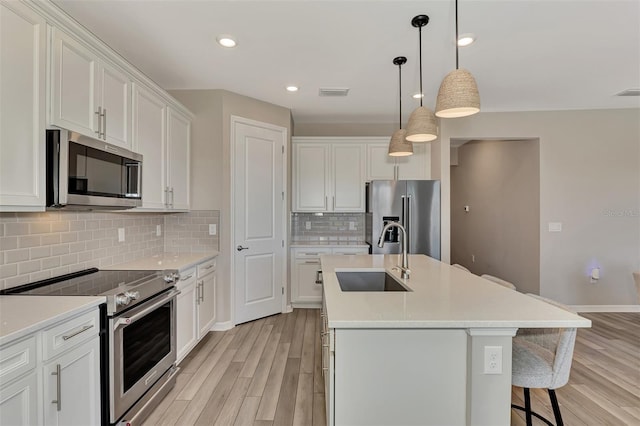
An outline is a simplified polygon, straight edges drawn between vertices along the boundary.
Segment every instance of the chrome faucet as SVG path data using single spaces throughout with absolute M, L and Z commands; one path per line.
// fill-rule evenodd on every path
M 399 228 L 402 232 L 402 253 L 401 266 L 399 265 L 401 272 L 401 278 L 408 279 L 411 271 L 409 269 L 407 251 L 407 237 L 405 228 L 398 222 L 392 221 L 386 224 L 382 230 L 378 243 L 378 247 L 382 248 L 384 245 L 384 237 L 389 228 L 395 227 Z

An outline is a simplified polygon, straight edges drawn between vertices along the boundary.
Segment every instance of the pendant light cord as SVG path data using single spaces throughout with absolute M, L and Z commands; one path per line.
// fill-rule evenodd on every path
M 459 69 L 459 63 L 458 44 L 458 39 L 459 35 L 458 34 L 458 0 L 455 0 L 455 36 L 456 56 L 456 70 Z
M 399 71 L 399 128 L 402 129 L 402 95 L 401 76 L 401 64 L 398 65 Z
M 419 59 L 420 65 L 419 63 L 420 81 L 420 105 L 422 108 L 423 104 L 423 100 L 424 96 L 422 80 L 422 39 L 421 32 L 422 26 L 418 27 L 419 31 Z

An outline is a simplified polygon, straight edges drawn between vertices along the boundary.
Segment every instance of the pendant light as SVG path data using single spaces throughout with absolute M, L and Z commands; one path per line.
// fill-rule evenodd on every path
M 442 82 L 438 93 L 436 105 L 436 116 L 444 118 L 452 118 L 463 117 L 475 114 L 480 111 L 480 98 L 476 82 L 473 76 L 468 70 L 459 68 L 458 39 L 458 0 L 455 0 L 456 62 L 456 69 L 447 74 Z
M 402 65 L 406 63 L 407 59 L 406 57 L 401 56 L 393 59 L 393 64 L 398 66 L 399 74 L 399 129 L 394 132 L 391 138 L 388 151 L 388 156 L 408 156 L 413 155 L 413 144 L 405 139 L 406 134 L 406 130 L 402 129 L 402 100 L 401 69 Z
M 430 18 L 426 15 L 418 15 L 413 18 L 411 22 L 412 26 L 418 28 L 419 32 L 420 89 L 421 96 L 420 99 L 420 106 L 413 111 L 409 119 L 407 126 L 407 133 L 406 140 L 412 142 L 429 142 L 437 139 L 437 118 L 431 110 L 423 106 L 424 93 L 422 83 L 422 53 L 421 32 L 422 28 L 428 24 Z

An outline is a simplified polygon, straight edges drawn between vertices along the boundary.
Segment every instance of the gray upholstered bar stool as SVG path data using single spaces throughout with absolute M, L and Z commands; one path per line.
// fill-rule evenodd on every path
M 451 266 L 465 271 L 468 272 L 470 272 L 470 270 L 462 265 L 458 264 L 452 264 Z
M 512 290 L 516 290 L 516 286 L 512 283 L 497 277 L 488 274 L 484 274 L 480 276 L 486 279 L 503 286 Z
M 513 339 L 512 356 L 512 385 L 524 388 L 525 407 L 517 406 L 512 404 L 512 408 L 524 410 L 526 414 L 526 421 L 528 426 L 532 426 L 532 416 L 539 418 L 547 424 L 553 426 L 551 422 L 531 410 L 530 388 L 547 388 L 557 426 L 562 426 L 563 422 L 555 390 L 568 383 L 576 337 L 576 328 L 554 329 L 521 329 Z M 568 307 L 555 301 L 535 295 L 529 294 L 531 296 L 558 307 L 570 311 Z

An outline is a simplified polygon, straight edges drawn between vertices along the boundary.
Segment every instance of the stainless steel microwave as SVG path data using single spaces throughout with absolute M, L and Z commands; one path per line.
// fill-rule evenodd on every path
M 47 207 L 51 209 L 65 208 L 79 210 L 107 209 L 118 210 L 142 206 L 142 155 L 119 147 L 66 130 L 46 130 L 46 157 Z

